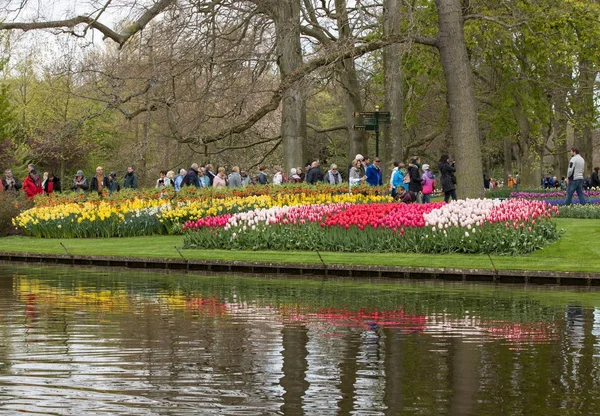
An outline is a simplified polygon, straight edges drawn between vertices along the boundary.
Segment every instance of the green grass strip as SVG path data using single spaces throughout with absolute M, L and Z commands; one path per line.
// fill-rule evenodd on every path
M 521 256 L 491 256 L 497 270 L 537 270 L 587 272 L 600 273 L 600 219 L 555 219 L 559 229 L 563 228 L 565 232 L 559 241 L 533 253 Z M 88 255 L 156 258 L 181 258 L 175 247 L 182 247 L 182 236 L 160 236 L 96 239 L 41 239 L 19 236 L 1 238 L 2 243 L 0 251 L 48 254 L 66 254 L 61 242 L 72 255 Z M 447 254 L 443 255 L 404 253 L 339 253 L 321 252 L 324 263 L 335 264 L 366 265 L 482 269 L 493 269 L 488 255 Z M 215 260 L 296 263 L 321 263 L 316 252 L 235 251 L 221 250 L 182 250 L 183 255 L 190 260 Z

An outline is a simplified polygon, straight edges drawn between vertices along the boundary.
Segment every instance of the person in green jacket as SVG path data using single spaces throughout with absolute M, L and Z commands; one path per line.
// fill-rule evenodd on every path
M 127 167 L 127 172 L 124 176 L 124 180 L 123 187 L 126 188 L 137 189 L 138 185 L 138 179 L 137 175 L 134 171 L 132 166 Z

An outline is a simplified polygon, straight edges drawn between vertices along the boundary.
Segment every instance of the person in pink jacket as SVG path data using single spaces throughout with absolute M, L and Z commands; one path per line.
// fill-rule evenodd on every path
M 435 188 L 435 178 L 430 170 L 430 166 L 427 164 L 423 164 L 422 169 L 423 169 L 422 180 L 421 185 L 422 183 L 422 195 L 423 193 L 422 203 L 431 203 L 431 195 Z

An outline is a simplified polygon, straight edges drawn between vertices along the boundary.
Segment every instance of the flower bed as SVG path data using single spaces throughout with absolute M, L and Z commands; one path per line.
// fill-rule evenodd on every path
M 187 221 L 224 214 L 232 214 L 249 210 L 296 205 L 334 203 L 371 203 L 392 201 L 390 197 L 374 195 L 334 193 L 310 193 L 284 193 L 273 195 L 257 195 L 241 197 L 215 198 L 210 197 L 186 198 L 175 200 L 164 198 L 140 198 L 116 200 L 89 200 L 85 202 L 41 205 L 22 213 L 13 220 L 13 224 L 24 231 L 27 235 L 49 238 L 117 237 L 175 233 L 181 232 L 182 225 Z
M 512 192 L 510 195 L 511 198 L 524 199 L 540 199 L 559 198 L 563 199 L 566 198 L 566 191 L 550 191 L 546 192 Z M 584 191 L 584 195 L 586 198 L 595 197 L 597 198 L 600 197 L 600 190 L 593 189 Z
M 482 253 L 515 254 L 531 252 L 558 238 L 559 234 L 550 219 L 559 210 L 541 201 L 511 200 L 484 200 L 454 201 L 447 205 L 440 203 L 407 205 L 392 203 L 376 203 L 368 205 L 360 205 L 347 202 L 335 204 L 307 205 L 300 207 L 283 206 L 242 212 L 228 217 L 220 216 L 186 223 L 183 228 L 187 230 L 183 243 L 186 248 L 203 248 L 249 250 L 308 250 L 359 252 Z
M 128 201 L 158 199 L 181 202 L 189 202 L 197 200 L 243 198 L 255 196 L 263 196 L 274 198 L 285 195 L 300 195 L 316 197 L 322 195 L 348 194 L 348 187 L 343 185 L 332 185 L 321 183 L 314 185 L 303 183 L 296 184 L 291 183 L 277 186 L 267 185 L 250 186 L 243 188 L 217 188 L 209 187 L 205 188 L 185 187 L 177 193 L 171 188 L 155 189 L 155 188 L 136 190 L 124 189 L 117 193 L 109 194 L 105 191 L 101 197 L 93 192 L 87 194 L 70 192 L 54 193 L 49 196 L 43 195 L 35 197 L 35 205 L 39 207 L 44 206 L 54 206 L 73 203 L 82 204 L 86 202 L 107 202 L 113 205 L 120 205 Z M 366 185 L 352 187 L 352 194 L 367 196 L 385 196 L 387 187 L 374 187 Z

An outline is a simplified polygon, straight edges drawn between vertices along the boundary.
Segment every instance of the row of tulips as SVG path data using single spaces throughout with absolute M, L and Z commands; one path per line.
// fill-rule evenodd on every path
M 535 192 L 527 192 L 522 191 L 518 192 L 512 192 L 510 195 L 511 198 L 524 199 L 535 199 L 566 198 L 566 191 Z M 584 195 L 589 198 L 590 197 L 600 197 L 600 189 L 594 188 L 593 189 L 584 191 Z
M 349 203 L 278 207 L 254 210 L 229 216 L 221 216 L 185 223 L 184 228 L 188 231 L 183 240 L 186 248 L 203 248 L 250 250 L 312 250 L 358 252 L 485 253 L 508 254 L 520 254 L 536 250 L 557 239 L 560 235 L 550 218 L 558 213 L 558 209 L 540 201 L 514 200 L 482 200 L 454 201 L 447 205 L 440 203 L 407 205 L 391 203 L 361 205 Z
M 171 187 L 161 189 L 151 188 L 137 190 L 125 189 L 117 193 L 109 194 L 105 191 L 101 196 L 94 192 L 84 193 L 65 192 L 61 193 L 54 193 L 49 196 L 41 195 L 35 198 L 35 205 L 47 207 L 75 203 L 82 204 L 87 202 L 94 203 L 106 202 L 111 205 L 121 205 L 127 201 L 144 200 L 152 199 L 157 200 L 167 200 L 173 203 L 218 199 L 225 200 L 235 198 L 245 198 L 255 196 L 262 196 L 273 198 L 283 195 L 303 195 L 315 197 L 320 195 L 343 194 L 348 193 L 349 189 L 346 185 L 332 185 L 321 183 L 314 185 L 303 183 L 290 183 L 282 185 L 259 185 L 242 188 L 217 188 L 209 187 L 205 188 L 185 187 L 178 193 Z M 367 196 L 382 196 L 387 192 L 387 187 L 373 187 L 366 185 L 362 185 L 351 188 L 352 194 Z
M 295 206 L 306 204 L 345 203 L 363 204 L 368 203 L 386 202 L 392 199 L 388 196 L 334 193 L 326 194 L 283 193 L 274 196 L 268 195 L 224 198 L 204 198 L 176 201 L 158 198 L 136 199 L 128 199 L 118 202 L 105 200 L 63 204 L 50 206 L 37 206 L 22 213 L 12 220 L 14 225 L 28 235 L 47 238 L 121 237 L 160 234 L 176 234 L 181 232 L 183 224 L 188 221 L 258 209 L 267 209 L 272 207 Z

